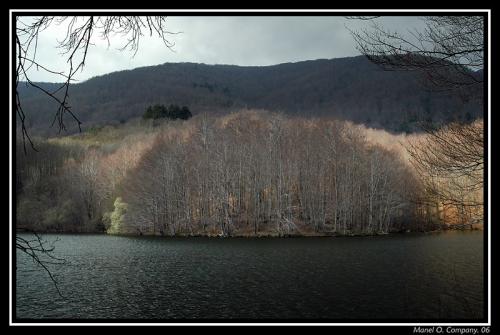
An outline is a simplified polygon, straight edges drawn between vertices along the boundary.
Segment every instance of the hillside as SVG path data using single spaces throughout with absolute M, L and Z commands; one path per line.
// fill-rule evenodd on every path
M 289 115 L 312 116 L 330 116 L 392 131 L 413 131 L 418 120 L 426 120 L 440 123 L 454 120 L 473 119 L 482 115 L 482 105 L 476 101 L 466 101 L 446 94 L 426 91 L 416 73 L 383 71 L 362 56 L 346 58 L 308 61 L 259 67 L 253 66 L 213 65 L 186 63 L 171 63 L 117 72 L 93 78 L 81 83 L 72 85 L 70 92 L 70 103 L 73 110 L 83 123 L 83 128 L 87 129 L 96 124 L 111 123 L 121 123 L 142 115 L 147 106 L 155 103 L 187 105 L 195 115 L 202 112 L 225 113 L 243 108 L 254 108 L 282 112 Z M 41 135 L 55 135 L 58 129 L 49 128 L 55 111 L 54 103 L 40 93 L 21 85 L 20 93 L 23 100 L 23 106 L 28 116 L 28 125 L 34 133 Z M 69 133 L 77 131 L 76 124 L 68 118 L 67 125 Z M 55 84 L 43 83 L 53 88 Z

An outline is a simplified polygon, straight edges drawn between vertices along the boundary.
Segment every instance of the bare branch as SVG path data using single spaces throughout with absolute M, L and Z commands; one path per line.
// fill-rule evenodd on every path
M 370 29 L 363 29 L 359 31 L 354 31 L 348 28 L 356 43 L 359 51 L 373 62 L 379 65 L 386 70 L 395 70 L 416 71 L 422 74 L 426 84 L 430 86 L 433 90 L 456 91 L 463 95 L 472 96 L 480 96 L 483 81 L 482 76 L 475 72 L 483 67 L 484 46 L 483 39 L 484 25 L 483 18 L 479 16 L 429 16 L 424 18 L 427 27 L 422 31 L 408 31 L 406 35 L 385 29 L 375 22 L 371 22 Z
M 19 235 L 16 235 L 16 248 L 30 257 L 37 265 L 41 266 L 48 275 L 53 283 L 60 297 L 64 297 L 59 289 L 57 281 L 47 266 L 48 264 L 61 265 L 65 264 L 66 260 L 57 257 L 53 255 L 54 247 L 53 245 L 47 246 L 47 241 L 43 239 L 40 235 L 33 231 L 18 228 L 18 232 L 31 233 L 35 239 L 29 240 Z M 42 258 L 47 257 L 48 259 Z
M 426 196 L 426 201 L 437 202 L 445 206 L 454 206 L 460 208 L 473 208 L 478 216 L 482 217 L 484 177 L 484 154 L 483 121 L 479 120 L 469 124 L 460 124 L 454 123 L 435 130 L 429 127 L 425 128 L 426 136 L 407 143 L 406 148 L 411 158 L 411 162 L 420 178 L 423 184 Z
M 35 18 L 29 22 L 21 17 L 16 17 L 16 51 L 17 55 L 16 74 L 16 110 L 20 120 L 24 148 L 26 139 L 34 150 L 35 147 L 28 133 L 26 125 L 26 115 L 22 108 L 18 90 L 19 82 L 24 81 L 30 86 L 42 92 L 57 103 L 52 126 L 57 122 L 59 132 L 66 130 L 65 119 L 65 114 L 69 114 L 81 130 L 81 122 L 71 108 L 69 101 L 69 88 L 77 72 L 83 70 L 90 45 L 93 45 L 94 32 L 98 32 L 99 39 L 107 41 L 110 46 L 110 36 L 118 35 L 126 40 L 120 51 L 128 48 L 136 54 L 138 50 L 140 40 L 143 35 L 143 30 L 147 30 L 150 36 L 156 36 L 161 38 L 166 47 L 172 50 L 174 43 L 169 40 L 169 36 L 177 33 L 166 30 L 166 17 L 160 16 L 153 17 L 123 16 L 53 17 L 43 16 Z M 57 42 L 57 47 L 62 51 L 62 55 L 66 55 L 69 68 L 67 72 L 53 70 L 42 64 L 37 59 L 37 54 L 39 34 L 53 24 L 59 25 L 67 23 L 65 39 Z M 32 67 L 61 77 L 64 82 L 56 91 L 52 92 L 47 91 L 30 79 L 29 72 Z M 63 93 L 56 96 L 59 92 Z

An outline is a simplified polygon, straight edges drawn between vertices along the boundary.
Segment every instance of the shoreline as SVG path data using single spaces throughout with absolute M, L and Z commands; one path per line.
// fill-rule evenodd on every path
M 255 235 L 253 234 L 238 234 L 226 236 L 215 234 L 178 234 L 174 235 L 156 234 L 129 234 L 125 233 L 117 234 L 109 234 L 105 232 L 77 232 L 45 231 L 34 231 L 18 232 L 22 234 L 32 234 L 34 233 L 42 235 L 46 234 L 69 235 L 103 235 L 123 237 L 152 237 L 175 238 L 202 238 L 225 239 L 248 239 L 271 238 L 283 239 L 286 238 L 336 238 L 363 237 L 374 237 L 409 234 L 431 234 L 442 233 L 452 231 L 468 232 L 477 231 L 485 231 L 482 227 L 475 227 L 472 229 L 441 229 L 429 231 L 397 231 L 386 233 L 362 233 L 340 234 L 331 233 L 303 234 L 289 234 L 279 235 L 275 233 L 263 233 Z

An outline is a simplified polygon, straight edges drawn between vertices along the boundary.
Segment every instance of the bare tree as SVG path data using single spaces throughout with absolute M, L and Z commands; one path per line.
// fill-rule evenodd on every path
M 446 90 L 459 91 L 464 95 L 470 96 L 472 92 L 476 98 L 482 91 L 483 75 L 474 72 L 483 68 L 484 62 L 484 18 L 480 16 L 427 16 L 422 18 L 427 26 L 422 30 L 411 30 L 404 32 L 390 31 L 376 22 L 377 17 L 349 17 L 371 21 L 371 28 L 358 31 L 350 30 L 359 51 L 373 62 L 380 65 L 387 70 L 395 70 L 418 71 L 425 75 L 425 82 L 430 84 L 432 90 Z
M 482 212 L 483 204 L 482 191 L 484 187 L 484 154 L 483 121 L 479 120 L 470 124 L 459 124 L 455 123 L 447 125 L 436 131 L 436 130 L 426 128 L 426 136 L 407 144 L 407 149 L 411 157 L 411 161 L 424 183 L 428 199 L 445 207 L 454 207 L 458 213 L 459 221 L 464 222 L 466 217 L 470 220 L 480 220 L 484 217 Z
M 22 232 L 31 233 L 32 238 L 28 238 L 20 235 L 16 235 L 16 249 L 29 256 L 35 264 L 43 268 L 50 278 L 59 294 L 62 298 L 63 296 L 57 284 L 57 281 L 52 273 L 49 269 L 48 266 L 52 264 L 60 265 L 65 263 L 65 260 L 54 256 L 53 252 L 54 248 L 53 244 L 49 246 L 47 244 L 48 242 L 35 232 L 23 228 Z
M 110 45 L 113 35 L 119 35 L 126 40 L 121 47 L 121 50 L 130 49 L 135 54 L 138 50 L 141 36 L 146 32 L 151 36 L 156 35 L 163 41 L 167 48 L 172 48 L 175 44 L 169 40 L 168 36 L 175 33 L 168 31 L 166 27 L 166 17 L 162 16 L 79 16 L 67 17 L 45 16 L 30 18 L 16 15 L 16 32 L 15 36 L 16 54 L 16 111 L 20 121 L 20 125 L 23 138 L 23 144 L 26 152 L 26 140 L 34 150 L 35 147 L 26 127 L 27 122 L 19 92 L 19 85 L 23 82 L 32 87 L 41 91 L 57 103 L 52 125 L 57 124 L 60 131 L 65 130 L 65 115 L 70 116 L 77 124 L 80 129 L 81 122 L 73 111 L 69 101 L 69 93 L 70 85 L 74 82 L 76 73 L 85 66 L 88 51 L 93 42 L 97 38 L 104 40 Z M 40 34 L 50 26 L 66 24 L 66 35 L 64 39 L 57 42 L 57 46 L 67 58 L 68 68 L 66 72 L 48 68 L 45 64 L 41 63 L 37 54 Z M 57 89 L 50 91 L 33 81 L 30 77 L 30 68 L 40 70 L 60 76 L 62 83 Z
M 99 161 L 101 158 L 98 152 L 94 149 L 88 149 L 78 166 L 78 168 L 73 171 L 73 185 L 75 193 L 82 204 L 85 214 L 86 229 L 90 229 L 94 225 L 102 218 L 99 213 L 102 201 L 101 189 L 99 183 L 99 177 L 100 173 L 99 168 Z

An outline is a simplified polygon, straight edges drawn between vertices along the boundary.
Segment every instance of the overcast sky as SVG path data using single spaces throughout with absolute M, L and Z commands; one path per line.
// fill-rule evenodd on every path
M 173 16 L 167 18 L 168 31 L 180 33 L 171 36 L 170 41 L 176 43 L 172 50 L 167 49 L 160 39 L 156 37 L 142 36 L 139 49 L 135 56 L 129 50 L 119 51 L 125 40 L 117 36 L 111 40 L 110 47 L 95 34 L 88 52 L 85 68 L 76 75 L 77 79 L 82 81 L 95 76 L 126 69 L 162 64 L 168 62 L 191 62 L 211 64 L 260 65 L 258 66 L 324 58 L 328 59 L 358 55 L 354 42 L 347 28 L 358 30 L 370 23 L 365 21 L 351 20 L 341 17 L 316 16 L 310 17 L 303 16 L 275 17 L 243 16 L 231 17 L 203 16 L 189 17 Z M 56 71 L 68 71 L 66 59 L 56 47 L 58 41 L 64 38 L 66 30 L 64 25 L 54 24 L 40 34 L 37 56 L 39 62 Z M 409 29 L 424 27 L 422 21 L 416 17 L 387 17 L 377 19 L 377 22 L 392 30 L 405 31 Z M 41 70 L 37 71 L 33 68 L 30 72 L 31 79 L 37 81 L 62 81 L 57 76 Z

